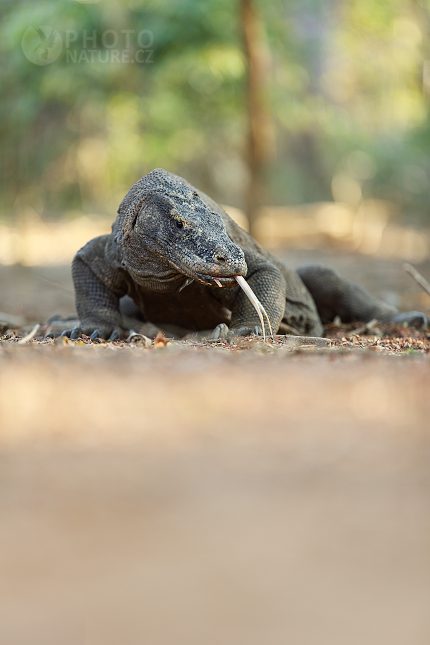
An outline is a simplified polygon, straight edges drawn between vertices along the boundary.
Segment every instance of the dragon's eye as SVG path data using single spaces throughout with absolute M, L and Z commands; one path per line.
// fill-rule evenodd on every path
M 177 219 L 176 223 L 176 227 L 179 229 L 182 229 L 184 225 L 182 221 L 178 221 Z

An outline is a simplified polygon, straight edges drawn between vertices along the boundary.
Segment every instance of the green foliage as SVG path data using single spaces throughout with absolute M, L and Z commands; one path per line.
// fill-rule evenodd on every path
M 102 0 L 96 3 L 71 0 L 22 0 L 0 4 L 0 54 L 0 136 L 3 153 L 0 163 L 0 207 L 6 217 L 32 209 L 46 217 L 57 217 L 76 210 L 113 213 L 127 188 L 138 178 L 155 167 L 162 167 L 184 175 L 220 200 L 242 206 L 247 174 L 243 162 L 246 138 L 245 60 L 242 48 L 240 2 L 228 0 Z M 272 67 L 268 87 L 278 150 L 267 171 L 268 202 L 295 203 L 332 198 L 332 177 L 349 174 L 364 197 L 378 197 L 395 201 L 410 218 L 427 220 L 430 191 L 430 128 L 428 104 L 429 81 L 422 69 L 428 53 L 429 8 L 427 3 L 402 0 L 353 0 L 348 3 L 274 0 L 270 3 L 256 1 L 264 21 L 272 57 Z M 22 47 L 28 28 L 46 26 L 56 29 L 64 44 L 59 57 L 48 65 L 36 65 L 25 57 Z M 126 60 L 111 58 L 110 41 L 102 36 L 109 29 L 118 34 L 119 57 L 125 50 Z M 141 49 L 135 35 L 144 30 L 150 46 L 143 49 L 149 61 L 129 63 Z M 96 34 L 95 46 L 83 42 L 83 34 Z M 125 30 L 134 30 L 127 45 Z

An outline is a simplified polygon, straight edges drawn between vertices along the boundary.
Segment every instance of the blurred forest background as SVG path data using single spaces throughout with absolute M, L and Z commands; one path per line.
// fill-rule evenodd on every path
M 430 3 L 426 0 L 269 0 L 1 0 L 1 12 L 0 216 L 3 227 L 0 260 L 7 264 L 17 257 L 10 252 L 10 226 L 31 221 L 72 221 L 95 215 L 113 220 L 122 197 L 136 180 L 157 166 L 178 173 L 219 201 L 250 214 L 254 233 L 269 244 L 278 233 L 282 242 L 311 229 L 311 221 L 318 224 L 318 233 L 345 240 L 364 236 L 363 221 L 374 231 L 366 243 L 369 250 L 389 222 L 406 223 L 411 227 L 430 227 L 430 50 Z M 411 232 L 405 243 L 411 259 L 421 260 L 428 256 L 429 244 L 424 234 Z M 236 212 L 238 221 L 247 226 L 242 214 Z

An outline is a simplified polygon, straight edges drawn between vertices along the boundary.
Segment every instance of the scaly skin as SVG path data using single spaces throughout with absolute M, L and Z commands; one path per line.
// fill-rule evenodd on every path
M 274 332 L 318 336 L 322 334 L 321 314 L 326 320 L 339 313 L 345 323 L 348 319 L 367 320 L 376 317 L 382 320 L 392 320 L 399 313 L 355 285 L 343 280 L 330 269 L 314 265 L 295 272 L 265 250 L 233 221 L 218 204 L 176 175 L 157 169 L 145 176 L 132 187 L 122 202 L 110 234 L 93 239 L 76 254 L 72 267 L 76 304 L 81 326 L 66 333 L 74 339 L 83 333 L 95 339 L 123 337 L 127 332 L 120 310 L 120 299 L 127 295 L 131 297 L 141 312 L 142 319 L 154 324 L 173 325 L 184 330 L 215 330 L 214 337 L 230 334 L 246 335 L 261 331 L 257 313 L 235 280 L 236 275 L 244 276 L 267 312 Z M 337 312 L 336 303 L 340 294 L 341 305 Z

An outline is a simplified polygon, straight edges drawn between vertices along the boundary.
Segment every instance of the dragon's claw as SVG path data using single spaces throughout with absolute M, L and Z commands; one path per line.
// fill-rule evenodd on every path
M 74 327 L 71 331 L 69 336 L 71 340 L 75 340 L 81 337 L 82 331 L 80 327 Z
M 228 328 L 226 324 L 224 323 L 219 323 L 214 329 L 211 335 L 211 340 L 217 340 L 222 338 L 226 338 L 228 333 Z

